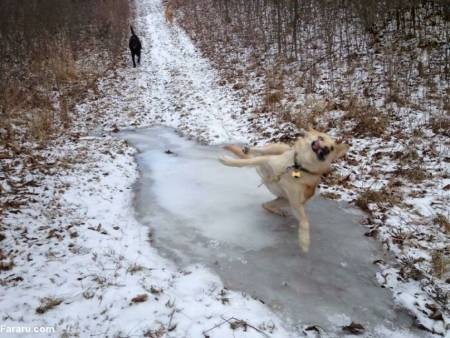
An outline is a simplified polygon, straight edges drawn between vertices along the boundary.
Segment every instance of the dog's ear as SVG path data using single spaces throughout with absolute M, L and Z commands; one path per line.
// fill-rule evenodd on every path
M 309 124 L 308 123 L 307 129 L 309 133 L 316 134 L 320 134 L 320 132 L 316 130 Z
M 343 143 L 339 143 L 335 145 L 336 153 L 336 158 L 338 158 L 344 156 L 346 154 L 350 147 L 348 144 Z

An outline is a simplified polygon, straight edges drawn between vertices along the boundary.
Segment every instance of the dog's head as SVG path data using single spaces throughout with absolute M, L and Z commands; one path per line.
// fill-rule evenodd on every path
M 299 160 L 309 169 L 318 173 L 324 173 L 329 170 L 332 162 L 338 158 L 345 155 L 349 148 L 349 145 L 344 143 L 337 143 L 328 135 L 310 128 L 302 137 L 297 140 L 294 146 L 298 154 Z

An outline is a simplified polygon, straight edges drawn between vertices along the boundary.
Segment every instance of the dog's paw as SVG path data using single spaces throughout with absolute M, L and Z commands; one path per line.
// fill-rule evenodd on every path
M 307 254 L 309 251 L 309 244 L 300 244 L 300 248 L 303 254 Z
M 283 217 L 287 217 L 289 214 L 288 212 L 280 208 L 276 208 L 272 206 L 270 202 L 267 202 L 262 204 L 263 209 L 264 209 L 269 212 Z
M 223 146 L 223 149 L 228 151 L 232 151 L 237 147 L 234 145 L 230 145 L 232 144 Z
M 309 252 L 310 244 L 310 239 L 309 232 L 305 232 L 301 231 L 299 233 L 299 245 L 302 252 L 305 253 L 305 254 Z

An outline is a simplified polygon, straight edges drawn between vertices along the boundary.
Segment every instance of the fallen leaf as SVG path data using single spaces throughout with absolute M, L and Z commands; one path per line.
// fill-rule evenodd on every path
M 142 294 L 138 295 L 131 299 L 131 302 L 135 303 L 139 303 L 147 301 L 148 297 L 148 295 L 146 294 Z
M 345 331 L 348 332 L 352 334 L 357 334 L 355 335 L 361 334 L 364 332 L 365 328 L 360 324 L 353 322 L 351 322 L 351 324 L 342 328 L 344 332 Z

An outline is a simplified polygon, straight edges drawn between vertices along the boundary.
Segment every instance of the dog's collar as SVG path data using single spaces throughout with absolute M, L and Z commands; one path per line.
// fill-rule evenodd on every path
M 294 174 L 297 170 L 298 173 L 299 171 L 307 173 L 313 175 L 320 176 L 320 174 L 315 173 L 307 169 L 303 166 L 301 164 L 298 160 L 298 153 L 296 152 L 294 152 L 294 156 L 293 161 L 294 162 L 293 166 L 288 167 L 288 171 L 290 169 L 294 169 L 294 171 L 293 176 L 296 177 L 301 177 L 299 176 L 295 176 Z
M 300 178 L 303 176 L 302 172 L 312 175 L 318 176 L 322 176 L 321 175 L 310 171 L 301 165 L 298 161 L 297 156 L 297 152 L 295 152 L 293 162 L 294 162 L 292 166 L 288 166 L 285 171 L 277 175 L 270 178 L 263 178 L 263 182 L 266 183 L 276 182 L 280 181 L 281 177 L 285 174 L 291 171 L 291 176 L 296 179 Z M 245 153 L 245 149 L 243 149 L 244 154 Z M 248 152 L 248 147 L 247 150 Z

